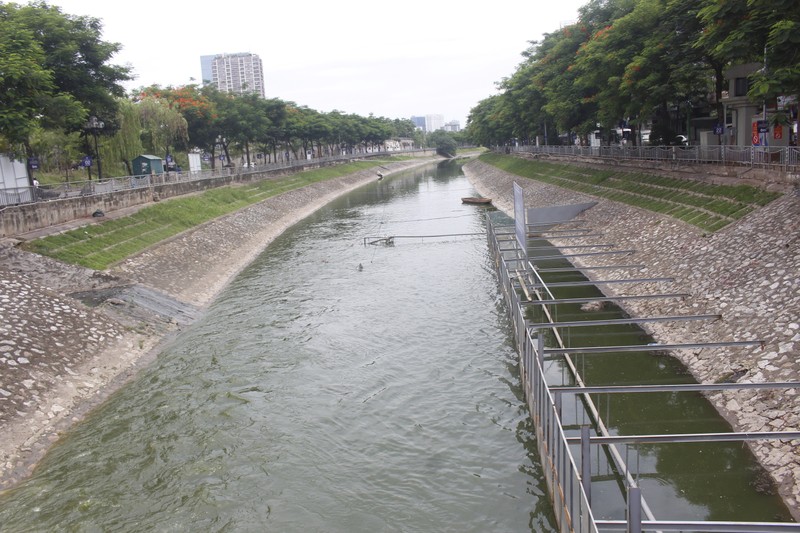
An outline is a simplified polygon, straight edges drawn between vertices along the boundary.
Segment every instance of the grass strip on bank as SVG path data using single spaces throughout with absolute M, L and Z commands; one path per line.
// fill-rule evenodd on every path
M 779 193 L 770 192 L 747 185 L 728 186 L 711 184 L 694 180 L 673 178 L 649 174 L 590 168 L 571 164 L 550 162 L 492 153 L 480 155 L 479 159 L 505 171 L 525 178 L 532 179 L 593 196 L 605 198 L 670 216 L 709 232 L 714 232 L 779 197 Z
M 25 243 L 23 247 L 30 251 L 71 263 L 98 270 L 102 270 L 155 244 L 211 220 L 288 191 L 357 172 L 387 161 L 354 161 L 347 164 L 326 167 L 237 186 L 226 186 L 208 190 L 200 194 L 170 199 L 144 208 L 129 216 L 105 221 Z

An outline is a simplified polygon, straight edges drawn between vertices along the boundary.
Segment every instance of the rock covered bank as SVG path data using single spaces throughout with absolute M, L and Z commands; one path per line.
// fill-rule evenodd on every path
M 719 313 L 723 318 L 717 321 L 680 322 L 652 324 L 648 329 L 661 343 L 762 340 L 765 348 L 730 348 L 683 350 L 672 353 L 689 368 L 698 382 L 715 382 L 733 377 L 740 382 L 800 381 L 800 198 L 797 194 L 788 194 L 716 233 L 708 236 L 697 228 L 668 217 L 604 199 L 580 216 L 587 226 L 603 233 L 602 242 L 613 243 L 616 249 L 636 249 L 632 262 L 644 265 L 635 278 L 672 277 L 675 283 L 632 284 L 619 294 L 690 293 L 688 300 L 634 300 L 624 306 L 635 316 Z M 710 394 L 709 399 L 737 431 L 800 431 L 800 389 L 781 390 L 765 392 L 742 391 Z M 592 197 L 513 175 L 476 160 L 464 166 L 464 172 L 482 196 L 491 197 L 498 208 L 513 215 L 513 184 L 515 180 L 524 188 L 526 207 L 539 207 L 599 200 Z M 800 520 L 800 440 L 787 441 L 756 441 L 750 444 L 757 457 L 774 478 L 780 492 L 796 519 Z M 584 264 L 601 265 L 620 264 L 613 256 L 597 256 Z M 554 244 L 569 245 L 588 244 L 572 240 L 561 243 L 554 239 Z M 614 271 L 605 271 L 604 279 L 614 278 Z M 628 271 L 618 273 L 618 277 L 632 277 Z

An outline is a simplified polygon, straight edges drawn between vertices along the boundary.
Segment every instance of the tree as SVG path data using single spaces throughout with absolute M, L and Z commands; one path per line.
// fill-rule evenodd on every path
M 38 114 L 42 111 L 45 98 L 54 88 L 52 73 L 41 66 L 44 61 L 44 53 L 32 32 L 17 22 L 8 18 L 7 13 L 0 12 L 0 132 L 11 144 L 21 144 L 27 141 L 31 132 L 38 122 Z M 5 10 L 0 4 L 0 9 Z
M 514 136 L 509 122 L 505 116 L 503 109 L 504 99 L 503 95 L 494 95 L 481 101 L 470 111 L 466 127 L 469 137 L 477 144 L 488 147 L 502 145 Z
M 180 111 L 171 106 L 169 100 L 155 94 L 140 97 L 138 104 L 139 115 L 142 128 L 141 139 L 146 150 L 153 154 L 162 154 L 166 156 L 171 154 L 170 149 L 181 148 L 186 148 L 188 140 L 188 124 Z
M 125 92 L 120 83 L 131 79 L 130 68 L 109 64 L 111 57 L 121 49 L 121 44 L 101 41 L 102 25 L 100 20 L 92 17 L 64 14 L 59 7 L 47 5 L 43 0 L 22 6 L 11 4 L 5 5 L 10 18 L 33 33 L 43 53 L 42 68 L 52 74 L 55 94 L 69 95 L 83 107 L 85 115 L 79 118 L 73 115 L 64 120 L 56 113 L 49 114 L 50 121 L 74 132 L 81 129 L 86 116 L 90 114 L 100 117 L 112 128 L 117 104 L 115 97 L 124 96 Z
M 428 136 L 429 143 L 435 145 L 437 154 L 450 158 L 454 158 L 457 150 L 457 143 L 453 138 L 451 134 L 442 130 L 438 130 L 430 133 Z
M 132 160 L 145 152 L 142 142 L 142 132 L 141 111 L 138 104 L 129 99 L 120 99 L 118 106 L 118 111 L 116 119 L 118 126 L 117 132 L 104 143 L 102 153 L 103 161 L 121 164 L 124 169 L 124 175 L 133 175 Z M 114 175 L 114 169 L 108 169 L 110 175 Z
M 115 130 L 116 96 L 124 96 L 124 89 L 117 83 L 129 79 L 129 69 L 107 64 L 113 54 L 119 50 L 119 44 L 103 42 L 100 38 L 102 28 L 99 20 L 88 17 L 77 17 L 63 14 L 59 8 L 50 6 L 42 1 L 22 6 L 12 3 L 0 4 L 0 125 L 0 134 L 10 143 L 23 145 L 28 156 L 34 155 L 28 138 L 36 128 L 59 129 L 67 132 L 80 131 L 89 113 L 102 116 L 109 130 Z
M 714 56 L 731 63 L 759 62 L 764 64 L 764 68 L 753 74 L 748 94 L 753 101 L 763 101 L 781 95 L 797 95 L 800 91 L 800 11 L 793 0 L 729 0 L 725 2 L 703 0 L 699 16 L 704 25 L 703 34 L 698 40 L 698 44 L 709 50 Z

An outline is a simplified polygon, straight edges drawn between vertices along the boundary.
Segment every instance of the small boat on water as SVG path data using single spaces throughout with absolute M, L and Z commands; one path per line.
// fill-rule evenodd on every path
M 490 198 L 472 197 L 461 197 L 462 203 L 469 204 L 482 205 L 486 205 L 491 204 L 492 200 Z

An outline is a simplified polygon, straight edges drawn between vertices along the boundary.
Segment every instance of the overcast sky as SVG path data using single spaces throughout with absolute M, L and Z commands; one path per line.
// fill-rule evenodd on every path
M 106 0 L 51 0 L 49 4 L 60 6 L 65 14 L 92 16 L 103 20 L 103 40 L 120 43 L 123 49 L 111 62 L 131 66 L 137 79 L 126 84 L 127 90 L 153 84 L 177 86 L 201 81 L 200 55 L 245 52 L 258 54 L 263 62 L 266 97 L 285 99 L 321 112 L 332 111 L 397 118 L 441 113 L 446 121 L 458 120 L 464 128 L 471 107 L 497 92 L 494 84 L 513 74 L 530 42 L 577 20 L 577 10 L 589 0 L 509 0 L 502 2 L 469 2 L 462 0 L 402 0 L 395 2 L 352 0 L 308 0 L 297 2 L 230 0 L 215 2 L 188 2 L 172 0 L 123 2 Z

